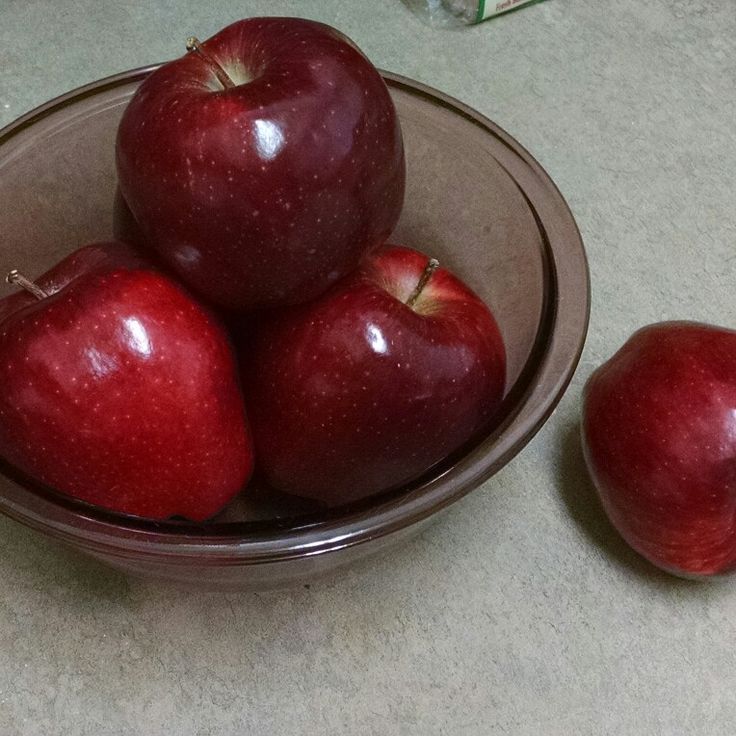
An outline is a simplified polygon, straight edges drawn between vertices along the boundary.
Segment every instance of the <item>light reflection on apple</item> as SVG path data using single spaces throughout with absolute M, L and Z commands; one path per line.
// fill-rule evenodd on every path
M 270 120 L 258 119 L 254 121 L 254 129 L 256 145 L 259 155 L 263 159 L 270 161 L 274 159 L 283 147 L 285 141 L 285 137 L 278 124 Z
M 111 355 L 103 353 L 94 347 L 90 347 L 85 352 L 93 373 L 96 378 L 103 378 L 115 371 L 119 365 Z
M 366 335 L 373 351 L 380 354 L 386 354 L 388 349 L 386 340 L 379 327 L 373 324 L 368 324 L 366 331 Z
M 175 259 L 181 264 L 186 267 L 193 267 L 197 265 L 201 258 L 201 254 L 198 249 L 190 245 L 185 244 L 175 252 Z
M 144 357 L 149 357 L 152 352 L 152 347 L 150 339 L 145 327 L 137 318 L 132 317 L 124 318 L 124 324 L 128 339 L 128 345 L 136 352 Z

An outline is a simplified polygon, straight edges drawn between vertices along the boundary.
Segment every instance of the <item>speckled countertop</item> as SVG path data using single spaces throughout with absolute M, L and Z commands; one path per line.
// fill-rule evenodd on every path
M 135 581 L 65 552 L 11 521 L 0 518 L 0 732 L 5 736 L 304 734 L 588 736 L 733 735 L 736 721 L 736 585 L 701 585 L 667 578 L 627 550 L 602 516 L 585 475 L 577 435 L 581 386 L 593 367 L 613 352 L 636 326 L 666 318 L 691 318 L 734 326 L 736 259 L 736 4 L 729 0 L 550 0 L 462 32 L 433 30 L 412 16 L 398 0 L 219 0 L 214 4 L 187 0 L 1 0 L 0 5 L 0 124 L 56 95 L 104 75 L 179 55 L 183 37 L 196 32 L 202 39 L 239 17 L 268 13 L 311 16 L 344 29 L 378 65 L 435 86 L 486 113 L 528 147 L 553 176 L 575 213 L 588 249 L 594 291 L 589 341 L 575 379 L 554 416 L 522 454 L 416 541 L 333 579 L 281 594 L 188 594 Z

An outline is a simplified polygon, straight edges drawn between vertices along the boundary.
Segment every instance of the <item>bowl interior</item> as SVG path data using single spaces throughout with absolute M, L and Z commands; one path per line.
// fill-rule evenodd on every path
M 508 352 L 506 419 L 513 416 L 551 340 L 550 324 L 556 297 L 547 248 L 547 234 L 518 179 L 507 171 L 505 158 L 513 154 L 502 136 L 494 135 L 469 110 L 440 99 L 418 86 L 388 75 L 388 81 L 402 123 L 408 162 L 408 185 L 404 213 L 392 239 L 434 255 L 476 290 L 492 308 L 503 334 Z M 145 73 L 141 71 L 108 80 L 51 104 L 0 134 L 0 202 L 2 206 L 2 238 L 0 242 L 0 269 L 18 268 L 31 275 L 39 275 L 79 245 L 112 238 L 112 206 L 116 184 L 114 153 L 116 129 L 123 110 Z M 317 524 L 320 515 L 311 504 L 264 492 L 257 487 L 234 503 L 218 521 L 228 525 L 254 521 L 281 528 L 285 519 L 307 518 Z M 18 492 L 14 481 L 0 475 L 0 498 Z M 504 424 L 479 442 L 488 449 Z M 453 459 L 433 473 L 434 478 L 452 471 Z M 0 297 L 12 288 L 2 285 Z M 69 502 L 61 498 L 58 502 L 69 509 Z M 95 510 L 85 509 L 85 515 L 94 516 Z

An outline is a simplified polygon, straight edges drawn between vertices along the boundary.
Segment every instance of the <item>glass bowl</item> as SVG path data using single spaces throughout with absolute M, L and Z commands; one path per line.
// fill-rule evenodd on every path
M 444 509 L 478 486 L 518 453 L 547 419 L 568 384 L 581 353 L 589 318 L 589 278 L 582 241 L 566 202 L 542 168 L 513 138 L 475 111 L 441 93 L 397 75 L 385 74 L 402 123 L 408 163 L 408 185 L 404 212 L 392 240 L 430 253 L 459 275 L 487 301 L 498 320 L 508 351 L 508 379 L 501 420 L 486 434 L 407 487 L 358 504 L 326 512 L 300 501 L 254 488 L 208 525 L 174 521 L 158 523 L 112 514 L 69 499 L 24 478 L 6 464 L 0 465 L 0 511 L 17 521 L 130 574 L 205 588 L 256 589 L 298 584 L 383 549 L 419 532 Z M 2 229 L 0 266 L 37 276 L 81 244 L 111 238 L 115 189 L 114 144 L 117 125 L 127 102 L 153 66 L 102 79 L 47 103 L 0 131 L 0 206 Z

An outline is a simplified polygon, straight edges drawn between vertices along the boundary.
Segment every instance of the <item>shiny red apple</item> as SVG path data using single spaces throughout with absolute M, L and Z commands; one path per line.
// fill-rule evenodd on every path
M 408 483 L 432 467 L 487 426 L 502 401 L 505 378 L 505 350 L 497 324 L 484 302 L 451 273 L 415 250 L 389 245 L 366 258 L 360 268 L 313 302 L 283 309 L 259 319 L 243 360 L 244 384 L 259 466 L 268 482 L 277 489 L 335 506 Z
M 398 220 L 404 197 L 405 167 L 401 131 L 393 103 L 380 73 L 350 40 L 330 26 L 298 18 L 254 18 L 232 24 L 202 44 L 190 38 L 190 52 L 155 71 L 142 84 L 125 111 L 117 137 L 117 166 L 121 190 L 147 242 L 157 251 L 185 284 L 214 304 L 233 310 L 309 301 L 357 266 L 362 254 L 385 240 Z
M 176 515 L 202 521 L 218 512 L 247 482 L 253 466 L 251 442 L 240 391 L 234 354 L 226 333 L 214 317 L 171 280 L 152 269 L 121 243 L 102 243 L 79 249 L 34 283 L 10 276 L 27 288 L 0 301 L 0 455 L 24 473 L 65 494 L 111 510 L 160 520 Z
M 614 356 L 591 376 L 584 391 L 583 444 L 589 468 L 608 516 L 628 543 L 650 561 L 668 571 L 689 576 L 710 576 L 736 569 L 736 331 L 692 322 L 666 322 L 645 327 L 634 334 Z

